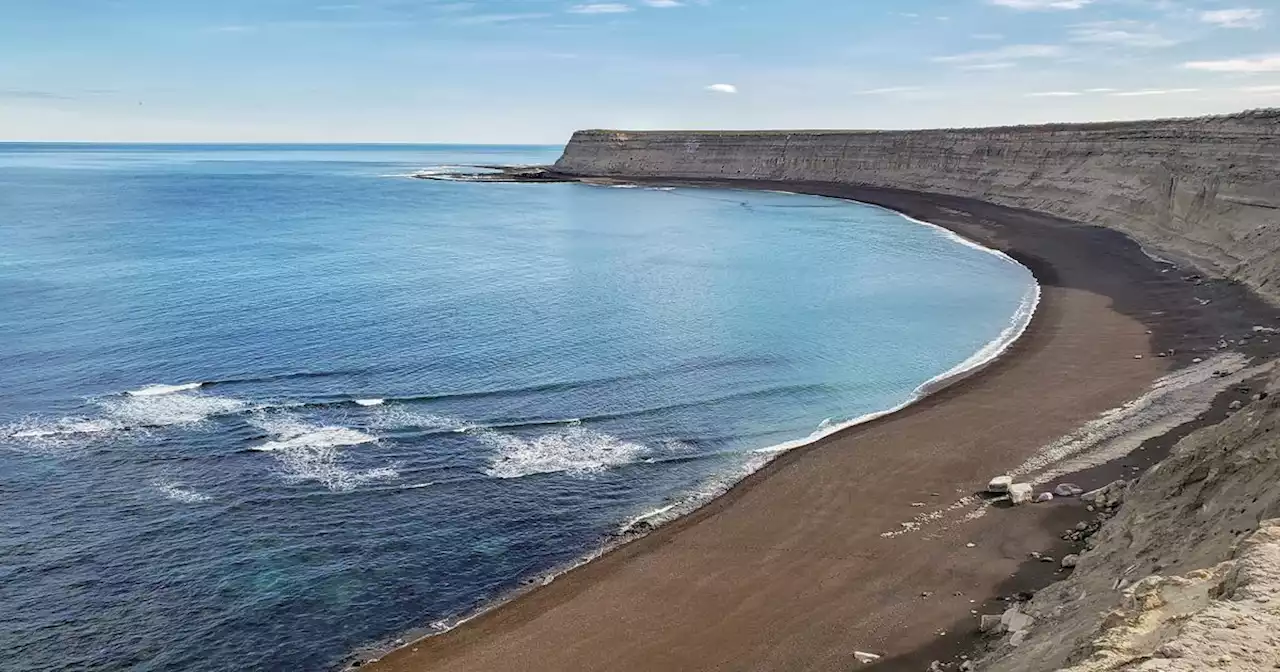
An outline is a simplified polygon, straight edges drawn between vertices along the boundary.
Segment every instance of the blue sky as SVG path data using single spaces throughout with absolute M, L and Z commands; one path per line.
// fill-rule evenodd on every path
M 576 128 L 897 128 L 1176 116 L 1280 105 L 1280 6 L 1273 0 L 787 0 L 237 0 L 0 0 L 0 140 L 181 141 L 252 141 L 561 142 Z

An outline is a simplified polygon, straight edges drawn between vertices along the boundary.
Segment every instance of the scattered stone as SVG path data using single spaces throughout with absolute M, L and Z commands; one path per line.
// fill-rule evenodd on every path
M 928 669 L 928 672 L 946 672 L 941 661 L 934 660 L 936 661 L 932 661 Z
M 1191 361 L 1194 363 L 1202 363 L 1204 360 L 1201 358 L 1195 358 Z
M 971 672 L 973 669 L 973 661 L 966 660 L 961 664 L 959 668 L 959 672 Z
M 1073 568 L 1077 566 L 1079 559 L 1079 555 L 1075 554 L 1071 554 L 1064 557 L 1061 562 L 1061 566 L 1064 568 Z
M 1238 400 L 1232 402 L 1228 405 L 1229 410 L 1240 410 L 1243 406 L 1242 402 Z
M 1020 604 L 1015 604 L 1002 614 L 1001 619 L 1001 623 L 1005 630 L 1009 632 L 1016 632 L 1030 628 L 1035 620 L 1029 615 L 1024 613 Z
M 971 542 L 966 544 L 966 548 L 972 548 L 976 547 L 976 544 Z
M 1134 357 L 1135 360 L 1139 360 L 1143 359 L 1144 356 L 1141 354 L 1135 354 Z
M 1013 482 L 1012 476 L 1003 475 L 991 479 L 988 484 L 986 492 L 996 494 L 1005 494 L 1009 492 Z
M 1043 492 L 1038 495 L 1035 500 L 1038 503 L 1043 503 L 1051 501 L 1054 499 L 1054 494 L 1049 492 Z
M 1051 563 L 1055 562 L 1055 558 L 1051 556 L 1041 556 L 1040 561 L 1044 563 Z
M 1087 522 L 1082 521 L 1077 523 L 1075 527 L 1075 531 L 1080 531 L 1082 532 L 1088 530 L 1089 526 Z
M 997 634 L 1002 626 L 1002 615 L 982 615 L 980 618 L 979 629 L 981 633 Z
M 1082 495 L 1082 500 L 1099 508 L 1112 508 L 1120 505 L 1123 501 L 1128 488 L 1128 482 L 1123 480 L 1117 480 L 1106 486 Z
M 1055 487 L 1054 494 L 1060 497 L 1073 497 L 1084 493 L 1084 489 L 1072 483 L 1061 483 Z
M 854 654 L 855 660 L 863 664 L 868 664 L 879 660 L 881 656 L 871 653 L 859 651 L 855 651 Z
M 922 502 L 914 502 L 910 505 L 915 508 L 921 508 L 926 506 L 926 504 Z
M 1041 559 L 1042 555 L 1042 554 L 1036 551 L 1033 551 L 1029 553 L 1030 557 L 1037 560 Z
M 1019 505 L 1027 503 L 1031 501 L 1034 493 L 1033 488 L 1030 484 L 1024 483 L 1018 483 L 1009 486 L 1009 495 L 1011 503 L 1015 505 Z
M 924 591 L 920 594 L 922 598 L 927 598 L 931 597 L 933 593 L 929 591 Z
M 1256 402 L 1264 400 L 1268 398 L 1269 393 L 1264 391 L 1257 394 L 1253 395 L 1252 400 Z

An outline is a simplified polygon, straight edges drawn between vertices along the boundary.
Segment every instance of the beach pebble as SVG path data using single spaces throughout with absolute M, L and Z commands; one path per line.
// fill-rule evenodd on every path
M 1034 493 L 1033 488 L 1030 484 L 1024 483 L 1018 483 L 1009 486 L 1009 493 L 1010 501 L 1015 505 L 1025 504 L 1032 500 Z
M 1079 559 L 1079 555 L 1075 554 L 1071 554 L 1064 557 L 1061 562 L 1061 566 L 1064 568 L 1073 568 L 1077 566 Z
M 1243 406 L 1242 402 L 1238 400 L 1232 402 L 1228 405 L 1229 410 L 1240 410 Z
M 1055 494 L 1048 492 L 1043 492 L 1038 495 L 1035 500 L 1038 503 L 1043 503 L 1048 502 L 1053 500 Z
M 1012 477 L 1007 475 L 1003 475 L 991 479 L 988 484 L 987 488 L 987 492 L 997 494 L 1001 494 L 1008 493 L 1013 483 Z
M 972 548 L 976 547 L 976 544 L 971 542 L 966 544 L 966 548 Z
M 1200 363 L 1204 361 L 1202 358 L 1195 358 L 1191 361 L 1194 363 Z
M 1061 483 L 1055 487 L 1054 494 L 1060 497 L 1073 497 L 1084 493 L 1084 489 L 1077 485 L 1070 483 Z
M 1134 357 L 1135 360 L 1139 360 L 1144 358 L 1145 357 L 1141 354 L 1135 354 Z
M 854 654 L 855 659 L 860 663 L 866 664 L 874 662 L 881 658 L 881 656 L 875 654 L 859 651 L 855 651 Z

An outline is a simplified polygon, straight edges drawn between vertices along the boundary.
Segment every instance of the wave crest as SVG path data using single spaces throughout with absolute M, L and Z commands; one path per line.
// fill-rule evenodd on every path
M 396 479 L 400 474 L 391 466 L 360 470 L 345 465 L 341 448 L 376 442 L 378 437 L 350 428 L 312 423 L 290 414 L 251 417 L 250 424 L 266 432 L 272 439 L 256 446 L 252 450 L 271 453 L 277 460 L 280 473 L 287 480 L 293 482 L 316 481 L 333 491 L 349 491 L 369 482 Z

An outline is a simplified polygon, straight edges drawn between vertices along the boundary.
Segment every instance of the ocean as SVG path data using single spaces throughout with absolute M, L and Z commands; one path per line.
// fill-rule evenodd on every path
M 710 189 L 445 182 L 410 179 L 414 171 L 460 165 L 550 163 L 560 148 L 475 146 L 193 146 L 0 144 L 0 651 L 0 669 L 187 671 L 242 669 L 331 670 L 353 650 L 422 627 L 439 629 L 531 580 L 538 581 L 603 547 L 621 531 L 656 524 L 697 506 L 788 448 L 916 398 L 924 383 L 990 359 L 1021 332 L 1039 294 L 1026 268 L 933 227 L 872 206 L 799 195 Z

